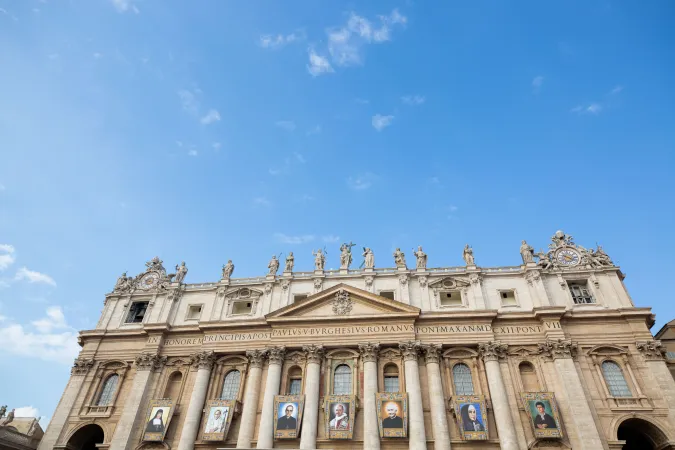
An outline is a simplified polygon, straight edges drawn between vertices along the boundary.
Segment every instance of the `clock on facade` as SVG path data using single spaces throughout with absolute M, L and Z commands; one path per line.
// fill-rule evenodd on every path
M 158 274 L 153 272 L 154 273 L 149 273 L 143 276 L 140 281 L 139 286 L 142 289 L 150 289 L 156 286 L 159 279 L 159 275 Z
M 574 250 L 568 248 L 564 248 L 557 251 L 555 258 L 560 264 L 568 266 L 574 266 L 580 264 L 580 257 L 579 253 Z

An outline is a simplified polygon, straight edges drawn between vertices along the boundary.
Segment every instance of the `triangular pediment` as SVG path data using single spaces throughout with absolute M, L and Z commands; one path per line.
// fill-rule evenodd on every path
M 392 315 L 415 316 L 419 315 L 421 309 L 368 292 L 345 284 L 338 285 L 317 293 L 296 303 L 286 306 L 267 315 L 265 319 L 272 320 L 276 319 L 307 318 L 365 318 L 372 316 Z

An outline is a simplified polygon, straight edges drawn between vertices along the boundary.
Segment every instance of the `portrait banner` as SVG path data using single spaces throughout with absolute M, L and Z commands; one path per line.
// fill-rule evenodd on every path
M 326 436 L 330 439 L 352 439 L 354 426 L 355 412 L 355 396 L 351 395 L 329 395 L 324 398 L 324 402 L 326 430 Z
M 144 428 L 143 441 L 156 441 L 161 442 L 163 440 L 173 415 L 173 409 L 174 405 L 172 399 L 158 399 L 150 401 L 146 418 L 145 417 Z
M 275 439 L 296 439 L 299 437 L 304 407 L 304 395 L 276 395 L 274 398 L 274 409 L 275 413 L 274 430 L 274 435 Z
M 395 393 L 376 393 L 376 402 L 378 414 L 378 421 L 380 437 L 385 437 L 402 438 L 407 437 L 408 401 L 407 393 L 403 392 Z
M 203 421 L 203 428 L 202 439 L 205 441 L 223 441 L 226 439 L 236 405 L 236 400 L 222 400 L 218 399 L 208 401 L 205 409 L 205 413 Z
M 563 436 L 559 413 L 556 405 L 554 393 L 550 392 L 530 392 L 521 394 L 525 409 L 532 425 L 535 438 L 562 438 Z
M 462 440 L 488 440 L 488 429 L 487 410 L 484 396 L 480 395 L 465 395 L 454 397 L 454 406 Z

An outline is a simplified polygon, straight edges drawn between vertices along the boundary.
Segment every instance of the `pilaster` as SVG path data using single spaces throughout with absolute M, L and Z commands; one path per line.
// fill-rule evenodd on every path
M 300 444 L 300 449 L 315 449 L 318 429 L 319 400 L 320 378 L 320 368 L 324 351 L 323 346 L 311 344 L 302 347 L 307 361 L 305 383 L 305 405 Z
M 399 348 L 403 356 L 404 360 L 405 378 L 406 390 L 408 394 L 409 414 L 409 448 L 417 450 L 426 449 L 426 436 L 424 420 L 422 399 L 419 373 L 418 358 L 421 348 L 420 342 L 414 341 L 407 341 L 399 344 Z
M 379 351 L 379 344 L 367 342 L 369 343 L 359 344 L 358 347 L 363 362 L 364 372 L 364 397 L 363 401 L 364 427 L 364 448 L 376 450 L 380 449 L 380 441 L 378 425 L 378 417 L 376 405 L 377 382 L 378 378 L 377 369 L 377 359 Z
M 249 368 L 245 388 L 243 408 L 237 442 L 237 448 L 250 448 L 252 439 L 254 434 L 261 383 L 262 373 L 262 369 L 266 352 L 265 350 L 250 350 L 246 352 L 249 363 Z
M 281 369 L 285 353 L 285 347 L 271 347 L 267 349 L 268 366 L 268 370 L 258 435 L 257 446 L 258 449 L 268 449 L 273 447 L 274 421 L 274 396 L 279 394 L 281 375 Z
M 199 425 L 201 418 L 208 387 L 211 372 L 215 359 L 214 351 L 203 351 L 195 353 L 190 356 L 192 366 L 197 372 L 188 408 L 185 417 L 177 448 L 180 450 L 192 450 L 197 437 Z
M 441 378 L 440 365 L 440 357 L 441 345 L 434 344 L 430 344 L 423 347 L 425 358 L 427 373 L 432 426 L 435 450 L 450 450 L 451 446 L 445 407 L 444 395 Z

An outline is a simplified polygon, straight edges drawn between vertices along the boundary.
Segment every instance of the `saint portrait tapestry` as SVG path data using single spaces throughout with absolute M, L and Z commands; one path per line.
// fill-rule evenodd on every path
M 526 393 L 521 393 L 525 409 L 530 419 L 532 425 L 535 438 L 561 438 L 563 434 L 560 419 L 555 400 L 554 393 L 550 392 L 530 392 Z
M 275 439 L 295 439 L 299 437 L 301 423 L 304 406 L 304 395 L 278 395 L 274 397 L 274 409 L 275 413 L 274 422 L 274 433 Z
M 169 399 L 159 399 L 157 400 L 151 400 L 149 404 L 148 411 L 144 424 L 144 428 L 143 441 L 163 441 L 171 419 L 173 414 L 173 400 Z
M 236 400 L 210 400 L 207 404 L 205 410 L 203 433 L 202 437 L 204 441 L 222 441 L 226 439 L 229 429 L 236 404 Z
M 376 393 L 376 406 L 378 413 L 378 420 L 380 435 L 382 437 L 407 437 L 407 414 L 408 410 L 407 397 L 407 393 L 398 392 L 396 393 Z
M 454 405 L 460 431 L 463 440 L 488 440 L 488 430 L 487 411 L 484 396 L 480 395 L 465 395 L 454 397 Z
M 330 395 L 325 397 L 324 401 L 326 430 L 326 434 L 329 439 L 352 439 L 354 426 L 355 404 L 355 396 L 349 395 Z

